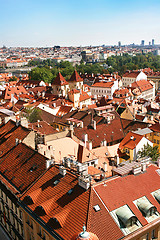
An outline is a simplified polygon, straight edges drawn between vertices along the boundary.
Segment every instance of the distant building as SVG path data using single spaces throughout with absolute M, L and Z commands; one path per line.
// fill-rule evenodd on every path
M 143 39 L 141 42 L 141 46 L 144 46 L 145 45 L 145 41 Z
M 155 43 L 153 42 L 156 40 L 152 39 L 152 45 L 153 47 Z
M 89 50 L 84 50 L 86 51 L 82 51 L 81 56 L 82 54 L 82 59 L 86 62 L 92 62 L 92 52 Z
M 119 40 L 118 45 L 118 47 L 121 47 L 121 42 Z

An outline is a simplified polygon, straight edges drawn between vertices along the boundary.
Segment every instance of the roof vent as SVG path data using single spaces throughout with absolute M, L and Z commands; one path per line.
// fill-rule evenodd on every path
M 59 166 L 59 170 L 61 175 L 64 176 L 66 175 L 66 171 L 65 167 L 61 166 Z
M 134 136 L 131 136 L 130 139 L 133 140 L 134 138 Z

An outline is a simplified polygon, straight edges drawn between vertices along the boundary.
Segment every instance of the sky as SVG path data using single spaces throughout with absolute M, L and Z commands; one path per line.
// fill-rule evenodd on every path
M 155 38 L 155 44 L 160 44 L 160 0 L 78 0 L 0 0 L 0 47 L 4 45 L 8 47 L 48 47 L 57 45 L 64 46 L 91 46 L 104 45 L 117 45 L 119 40 L 123 44 L 129 44 L 131 43 L 140 44 L 141 40 L 145 40 L 145 44 Z

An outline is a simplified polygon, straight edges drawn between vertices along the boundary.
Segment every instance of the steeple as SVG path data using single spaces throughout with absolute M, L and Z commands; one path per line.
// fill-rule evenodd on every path
M 57 76 L 54 80 L 52 84 L 53 85 L 57 85 L 61 86 L 64 85 L 68 85 L 69 84 L 65 79 L 60 72 L 59 72 Z
M 75 69 L 73 73 L 68 81 L 71 82 L 80 82 L 84 80 L 80 77 L 80 76 L 76 70 Z
M 81 233 L 77 234 L 76 234 L 70 239 L 73 240 L 99 240 L 97 236 L 94 234 L 90 232 L 88 232 L 86 231 L 86 227 L 84 224 L 83 229 L 83 231 Z

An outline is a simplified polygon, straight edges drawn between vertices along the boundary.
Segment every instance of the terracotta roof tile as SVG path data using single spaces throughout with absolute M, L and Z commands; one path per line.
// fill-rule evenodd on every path
M 57 76 L 52 83 L 52 85 L 56 85 L 61 86 L 70 84 L 65 80 L 65 79 L 60 72 L 59 72 Z
M 51 125 L 44 121 L 38 121 L 40 122 L 32 123 L 29 124 L 29 128 L 34 130 L 35 131 L 40 133 L 44 135 L 48 135 L 57 133 L 58 131 L 54 129 Z
M 41 216 L 39 210 L 39 215 L 46 224 L 47 224 L 64 239 L 70 239 L 76 233 L 81 231 L 83 225 L 86 221 L 88 212 L 88 208 L 89 196 L 90 190 L 84 190 L 78 185 L 78 181 L 77 176 L 74 175 L 67 170 L 67 174 L 63 177 L 63 176 L 59 174 L 59 166 L 55 165 L 46 171 L 46 173 L 42 175 L 34 185 L 23 195 L 21 199 L 32 211 L 36 211 L 36 214 L 38 214 L 38 210 L 35 209 L 39 206 L 43 206 L 46 210 L 49 206 L 49 210 L 46 215 L 45 211 Z M 30 204 L 29 200 L 30 199 L 26 196 L 32 194 L 35 190 L 41 188 L 42 192 L 33 204 Z M 68 194 L 68 191 L 73 188 L 73 192 L 70 194 Z M 59 225 L 54 224 L 56 223 L 54 219 L 58 219 Z M 57 184 L 54 184 L 55 180 L 59 180 Z M 51 203 L 53 200 L 53 205 Z
M 99 147 L 101 143 L 104 139 L 109 143 L 116 141 L 120 141 L 124 136 L 122 127 L 120 119 L 113 119 L 110 124 L 103 124 L 97 125 L 96 130 L 95 130 L 91 128 L 89 129 L 85 128 L 79 129 L 81 128 L 75 128 L 74 130 L 74 134 L 78 139 L 82 140 L 83 136 L 84 133 L 88 134 L 88 140 L 92 141 L 92 144 L 93 148 Z
M 158 202 L 152 197 L 151 193 L 159 189 L 160 189 L 160 183 L 159 179 L 160 177 L 158 173 L 155 171 L 159 168 L 153 165 L 150 165 L 147 169 L 147 171 L 141 174 L 137 175 L 128 175 L 124 177 L 117 177 L 109 180 L 105 182 L 107 184 L 105 185 L 102 183 L 96 186 L 95 185 L 95 189 L 109 211 L 112 211 L 126 204 L 128 205 L 133 212 L 137 217 L 143 226 L 147 224 L 146 220 L 140 211 L 135 205 L 133 201 L 140 198 L 144 196 L 146 196 L 157 209 L 158 213 L 160 210 L 160 206 Z
M 128 148 L 130 149 L 134 149 L 136 145 L 140 142 L 143 137 L 144 136 L 131 132 L 129 132 L 121 142 L 119 146 L 119 149 Z
M 79 76 L 79 75 L 77 71 L 75 70 L 68 81 L 71 82 L 80 82 L 84 80 Z
M 23 191 L 31 184 L 45 171 L 46 167 L 46 158 L 42 155 L 22 143 L 20 143 L 6 154 L 5 156 L 1 157 L 0 164 L 0 171 L 2 175 L 6 178 L 21 192 Z

